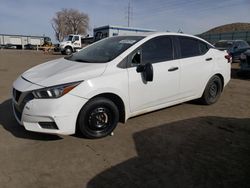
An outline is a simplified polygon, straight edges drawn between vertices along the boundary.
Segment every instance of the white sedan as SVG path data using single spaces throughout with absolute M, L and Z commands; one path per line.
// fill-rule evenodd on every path
M 23 73 L 13 84 L 13 109 L 17 121 L 24 126 L 26 130 L 37 132 L 68 135 L 74 134 L 77 129 L 88 138 L 99 138 L 111 134 L 119 122 L 125 123 L 128 118 L 194 99 L 199 99 L 205 104 L 214 104 L 220 96 L 223 89 L 230 80 L 231 58 L 226 52 L 220 51 L 204 40 L 194 36 L 176 33 L 152 33 L 147 35 L 129 36 L 119 36 L 107 38 L 86 47 L 73 55 L 48 62 L 37 66 Z

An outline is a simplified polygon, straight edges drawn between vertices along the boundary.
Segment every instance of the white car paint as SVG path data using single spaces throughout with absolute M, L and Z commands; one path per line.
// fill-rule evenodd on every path
M 231 66 L 224 57 L 226 53 L 212 48 L 204 55 L 188 58 L 171 60 L 166 63 L 157 63 L 153 64 L 154 72 L 154 80 L 151 82 L 145 82 L 142 78 L 141 74 L 136 72 L 136 67 L 126 68 L 119 68 L 118 64 L 132 52 L 147 41 L 158 36 L 185 36 L 195 38 L 206 43 L 207 42 L 199 38 L 189 35 L 173 33 L 155 33 L 146 35 L 145 33 L 144 38 L 126 50 L 111 61 L 106 63 L 85 63 L 73 62 L 62 58 L 39 65 L 23 73 L 13 84 L 13 88 L 23 93 L 47 87 L 78 81 L 83 81 L 71 91 L 61 97 L 53 99 L 32 99 L 25 104 L 21 117 L 18 118 L 16 113 L 14 113 L 17 120 L 28 130 L 38 132 L 69 135 L 75 133 L 77 120 L 79 112 L 89 100 L 98 95 L 106 93 L 110 93 L 114 94 L 120 98 L 124 105 L 125 117 L 125 121 L 129 118 L 140 114 L 167 107 L 176 104 L 201 97 L 208 81 L 214 74 L 220 74 L 224 80 L 224 86 L 229 82 Z M 59 126 L 57 130 L 42 128 L 37 122 L 54 122 Z M 179 70 L 172 72 L 168 72 L 168 69 L 178 66 Z M 20 104 L 13 95 L 13 107 Z M 207 58 L 212 58 L 212 61 L 206 61 Z

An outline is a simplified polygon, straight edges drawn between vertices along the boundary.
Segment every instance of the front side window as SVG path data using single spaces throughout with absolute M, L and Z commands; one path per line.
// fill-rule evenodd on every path
M 89 46 L 88 46 L 80 51 L 75 53 L 69 57 L 65 57 L 65 59 L 72 61 L 82 62 L 87 63 L 103 63 L 111 61 L 122 53 L 129 48 L 135 44 L 139 41 L 145 37 L 139 36 L 118 36 L 116 37 L 112 37 L 104 39 Z
M 66 37 L 65 37 L 63 41 L 72 41 L 73 37 L 74 36 L 70 35 Z
M 75 41 L 79 41 L 79 36 L 75 36 L 74 39 Z
M 170 37 L 168 37 L 162 36 L 164 37 L 160 37 L 154 38 L 143 44 L 141 49 L 142 53 L 142 61 L 144 64 L 147 63 L 154 63 L 166 61 L 174 59 L 173 58 L 173 52 L 172 41 Z

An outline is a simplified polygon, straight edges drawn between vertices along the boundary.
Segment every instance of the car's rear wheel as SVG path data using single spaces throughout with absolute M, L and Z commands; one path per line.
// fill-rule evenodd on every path
M 91 100 L 84 106 L 80 112 L 78 120 L 78 131 L 88 138 L 99 138 L 104 137 L 111 134 L 117 125 L 119 118 L 119 112 L 117 106 L 110 100 L 105 98 L 99 97 Z
M 220 77 L 216 75 L 212 77 L 207 84 L 207 85 L 201 98 L 201 102 L 208 105 L 216 103 L 220 96 L 222 91 L 222 82 Z

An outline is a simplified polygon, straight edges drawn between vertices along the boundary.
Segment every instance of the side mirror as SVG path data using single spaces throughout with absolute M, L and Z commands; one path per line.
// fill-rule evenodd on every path
M 140 73 L 145 71 L 145 65 L 138 65 L 136 69 L 137 72 Z
M 138 73 L 142 73 L 143 79 L 145 79 L 145 81 L 149 81 L 149 82 L 153 81 L 153 67 L 151 63 L 148 63 L 144 65 L 138 65 L 136 69 L 136 70 Z
M 144 73 L 145 80 L 150 82 L 153 81 L 153 67 L 151 63 L 147 63 L 145 66 L 145 70 L 144 72 L 145 74 Z

